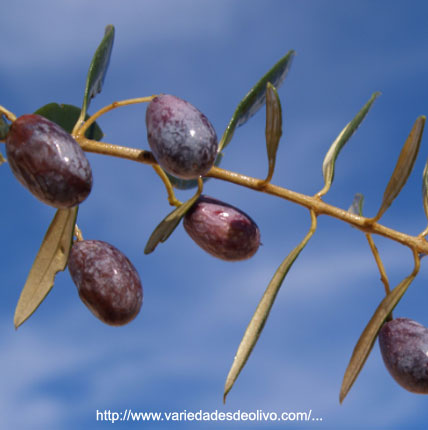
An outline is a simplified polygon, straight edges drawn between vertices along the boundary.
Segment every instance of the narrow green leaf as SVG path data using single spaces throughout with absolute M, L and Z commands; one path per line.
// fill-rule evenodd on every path
M 101 92 L 105 76 L 108 68 L 112 50 L 115 30 L 113 25 L 108 25 L 105 29 L 105 34 L 93 57 L 92 61 L 90 65 L 87 77 L 83 103 L 82 106 L 82 111 L 85 116 L 88 108 L 89 108 L 90 100 L 96 96 L 96 94 Z
M 423 202 L 424 209 L 427 219 L 428 217 L 428 160 L 427 160 L 423 173 L 423 187 L 422 185 Z
M 53 286 L 56 273 L 64 270 L 67 264 L 68 257 L 72 242 L 74 227 L 77 215 L 78 207 L 68 209 L 58 209 L 47 231 L 29 274 L 20 296 L 15 312 L 14 321 L 15 328 L 17 328 L 31 316 L 47 295 Z
M 3 115 L 0 115 L 0 141 L 5 140 L 9 130 L 10 126 L 5 120 Z
M 362 210 L 363 206 L 364 198 L 363 194 L 359 193 L 355 194 L 354 199 L 351 205 L 347 211 L 351 213 L 360 216 L 362 216 Z
M 227 395 L 233 386 L 236 380 L 248 359 L 262 331 L 278 292 L 285 278 L 291 267 L 309 240 L 312 236 L 316 229 L 316 215 L 311 211 L 311 226 L 310 230 L 301 243 L 291 251 L 278 268 L 267 287 L 245 332 L 237 351 L 232 365 L 226 379 L 223 399 L 224 403 Z
M 78 107 L 72 105 L 64 104 L 50 103 L 36 110 L 34 113 L 38 114 L 54 122 L 64 128 L 67 132 L 71 133 L 80 115 L 81 111 Z M 93 123 L 88 129 L 85 134 L 86 138 L 99 141 L 103 138 L 103 133 L 97 123 Z M 87 114 L 85 119 L 90 118 Z
M 330 147 L 324 159 L 322 168 L 325 187 L 317 194 L 322 195 L 327 193 L 330 188 L 334 178 L 335 166 L 336 159 L 344 145 L 345 145 L 365 118 L 373 103 L 380 94 L 378 91 L 371 96 L 369 100 L 357 114 L 344 128 Z
M 219 146 L 219 152 L 230 143 L 236 128 L 244 124 L 265 104 L 266 96 L 266 86 L 268 82 L 271 82 L 274 87 L 279 88 L 285 78 L 290 67 L 295 54 L 295 50 L 291 50 L 274 65 L 256 84 L 245 96 L 238 105 L 221 139 Z
M 181 220 L 190 208 L 191 208 L 198 198 L 200 194 L 199 190 L 194 196 L 166 216 L 156 228 L 153 232 L 148 241 L 145 248 L 144 253 L 149 254 L 154 251 L 157 245 L 161 242 L 165 242 L 169 237 L 178 225 Z
M 362 369 L 371 351 L 380 330 L 387 317 L 394 309 L 417 274 L 417 269 L 406 278 L 391 291 L 382 301 L 377 308 L 374 314 L 362 333 L 354 349 L 343 379 L 339 397 L 340 403 L 342 403 Z
M 384 193 L 381 206 L 374 220 L 379 220 L 384 213 L 389 207 L 398 195 L 405 184 L 412 170 L 417 157 L 423 132 L 426 116 L 419 116 L 416 120 L 408 137 L 402 149 L 398 160 Z
M 174 188 L 182 190 L 186 190 L 194 188 L 198 187 L 198 183 L 197 179 L 189 179 L 189 180 L 178 178 L 166 172 L 165 172 Z M 223 153 L 218 153 L 215 161 L 214 165 L 218 167 L 220 164 L 223 157 Z M 207 177 L 204 177 L 203 179 L 204 183 L 211 178 Z
M 274 171 L 277 151 L 282 132 L 282 112 L 280 100 L 276 88 L 268 81 L 266 88 L 266 124 L 265 131 L 268 160 L 268 171 L 267 182 L 271 179 Z

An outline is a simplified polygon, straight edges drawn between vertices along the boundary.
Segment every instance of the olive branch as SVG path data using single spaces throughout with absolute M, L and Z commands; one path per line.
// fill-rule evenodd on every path
M 343 129 L 327 151 L 322 167 L 324 185 L 313 197 L 271 183 L 276 164 L 276 156 L 282 133 L 282 111 L 278 89 L 284 81 L 294 56 L 294 51 L 289 51 L 255 84 L 237 106 L 220 140 L 216 165 L 220 163 L 227 147 L 232 141 L 236 128 L 243 125 L 264 106 L 266 107 L 266 147 L 268 168 L 265 178 L 255 178 L 214 165 L 202 179 L 213 178 L 241 186 L 286 200 L 306 208 L 310 215 L 310 229 L 302 240 L 285 258 L 272 277 L 246 329 L 226 379 L 224 400 L 236 381 L 258 340 L 279 291 L 291 267 L 316 231 L 318 217 L 324 215 L 338 219 L 360 230 L 365 236 L 377 265 L 385 291 L 385 297 L 379 305 L 359 338 L 346 371 L 340 393 L 340 402 L 344 399 L 358 376 L 385 321 L 391 319 L 393 311 L 419 272 L 421 256 L 428 254 L 428 243 L 425 237 L 428 233 L 428 226 L 415 236 L 386 227 L 380 223 L 381 218 L 401 191 L 413 169 L 421 142 L 426 116 L 418 117 L 409 133 L 387 185 L 377 213 L 371 217 L 364 216 L 362 210 L 363 196 L 357 195 L 348 211 L 323 201 L 333 184 L 336 161 L 342 149 L 361 124 L 379 95 L 375 93 Z M 82 107 L 53 104 L 46 105 L 35 112 L 60 125 L 72 135 L 84 151 L 121 158 L 152 166 L 164 185 L 170 205 L 176 207 L 158 225 L 149 239 L 145 248 L 145 253 L 153 252 L 158 244 L 167 240 L 203 191 L 203 180 L 182 180 L 173 177 L 164 170 L 150 151 L 103 142 L 103 134 L 96 121 L 109 112 L 127 105 L 152 102 L 155 95 L 113 102 L 90 116 L 87 112 L 93 97 L 101 91 L 112 51 L 114 36 L 114 26 L 108 25 L 102 40 L 95 53 L 88 72 Z M 54 284 L 55 273 L 66 268 L 70 247 L 74 237 L 80 235 L 76 222 L 78 207 L 68 209 L 58 209 L 49 227 L 22 291 L 16 310 L 14 322 L 16 328 L 29 318 L 44 299 Z M 377 234 L 408 247 L 414 258 L 414 270 L 392 290 L 373 238 Z M 0 130 L 0 140 L 5 141 L 9 128 L 8 121 L 13 123 L 17 116 L 4 107 L 0 106 Z M 423 173 L 422 189 L 424 210 L 428 218 L 428 162 Z M 175 189 L 187 189 L 196 186 L 198 191 L 183 204 L 175 195 Z M 6 161 L 0 154 L 0 164 Z

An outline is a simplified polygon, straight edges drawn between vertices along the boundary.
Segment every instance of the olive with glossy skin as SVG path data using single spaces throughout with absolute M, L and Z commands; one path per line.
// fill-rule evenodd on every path
M 161 167 L 173 176 L 184 179 L 195 179 L 207 173 L 214 164 L 218 148 L 218 143 L 215 130 L 205 115 L 188 102 L 172 95 L 165 94 L 155 97 L 150 103 L 146 112 L 146 121 L 148 142 L 155 158 Z
M 404 388 L 412 393 L 428 394 L 428 329 L 415 321 L 408 318 L 398 318 L 385 323 L 382 327 L 379 333 L 379 345 L 384 362 L 388 370 L 394 379 Z
M 28 114 L 18 118 L 12 123 L 6 139 L 6 152 L 8 161 L 12 171 L 19 182 L 37 198 L 48 205 L 58 208 L 69 208 L 79 204 L 86 199 L 92 189 L 92 170 L 84 152 L 74 138 L 57 124 L 37 114 Z
M 103 322 L 110 325 L 117 326 L 127 324 L 136 317 L 140 310 L 142 304 L 143 292 L 139 276 L 135 268 L 126 256 L 111 244 L 96 240 L 82 240 L 74 243 L 70 252 L 68 264 L 70 274 L 77 287 L 80 298 L 93 314 Z
M 202 195 L 185 215 L 183 222 L 184 228 L 191 238 L 203 249 L 210 254 L 218 258 L 228 261 L 236 261 L 248 259 L 255 254 L 260 244 L 260 233 L 257 225 L 247 214 L 233 206 L 218 200 Z

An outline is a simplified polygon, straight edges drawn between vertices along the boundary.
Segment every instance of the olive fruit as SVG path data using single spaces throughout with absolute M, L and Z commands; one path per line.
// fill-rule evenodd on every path
M 218 148 L 218 143 L 215 130 L 205 115 L 188 102 L 172 95 L 165 94 L 155 97 L 150 103 L 146 112 L 146 121 L 148 142 L 155 158 L 161 167 L 173 176 L 184 179 L 194 179 L 207 173 L 214 164 Z
M 237 261 L 247 259 L 254 255 L 260 244 L 260 234 L 259 229 L 255 222 L 245 213 L 233 206 L 213 198 L 201 195 L 184 217 L 183 224 L 186 231 L 193 240 L 203 249 L 210 254 L 218 258 L 229 261 Z
M 6 151 L 9 164 L 13 173 L 20 183 L 26 188 L 37 198 L 48 205 L 58 208 L 68 208 L 79 204 L 86 199 L 92 189 L 92 171 L 84 152 L 74 138 L 57 124 L 37 114 L 27 114 L 16 119 L 11 125 L 6 138 Z
M 389 372 L 396 381 L 404 388 L 412 393 L 428 394 L 428 329 L 417 322 L 408 318 L 398 318 L 385 323 L 382 327 L 379 333 L 379 345 L 384 362 Z
M 106 324 L 117 326 L 126 324 L 135 318 L 139 312 L 142 304 L 143 291 L 139 276 L 135 268 L 125 255 L 109 243 L 96 240 L 82 240 L 74 243 L 70 252 L 68 264 L 70 274 L 77 287 L 80 298 L 93 314 Z

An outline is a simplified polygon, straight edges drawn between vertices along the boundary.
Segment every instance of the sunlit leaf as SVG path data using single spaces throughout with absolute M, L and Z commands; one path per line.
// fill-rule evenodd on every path
M 274 171 L 277 151 L 282 132 L 282 112 L 280 100 L 276 88 L 268 81 L 266 89 L 266 124 L 265 131 L 268 160 L 268 175 L 266 179 L 267 183 L 271 179 Z
M 54 122 L 64 128 L 67 132 L 71 133 L 80 115 L 81 111 L 78 107 L 72 105 L 64 104 L 50 103 L 38 109 L 35 113 L 40 115 Z M 103 137 L 103 133 L 97 123 L 93 123 L 88 129 L 84 135 L 89 139 L 100 141 Z M 87 114 L 85 119 L 90 118 Z
M 156 228 L 153 232 L 148 241 L 145 248 L 144 253 L 149 254 L 154 251 L 157 245 L 166 241 L 178 225 L 186 213 L 191 208 L 198 198 L 201 192 L 197 192 L 194 196 L 173 211 L 169 214 L 165 218 Z
M 296 51 L 291 50 L 272 67 L 245 96 L 238 105 L 223 135 L 219 145 L 220 151 L 228 145 L 232 138 L 236 128 L 244 124 L 265 104 L 266 96 L 266 86 L 268 82 L 278 89 L 284 80 L 288 71 Z
M 406 278 L 391 291 L 382 301 L 377 308 L 374 314 L 362 333 L 354 349 L 343 379 L 339 398 L 341 404 L 358 376 L 370 353 L 380 330 L 383 324 L 389 315 L 400 301 L 409 286 L 416 276 L 418 269 L 415 269 L 411 275 Z
M 355 195 L 352 203 L 348 210 L 351 213 L 360 216 L 362 216 L 362 210 L 363 206 L 364 198 L 363 194 L 357 193 Z
M 364 119 L 376 98 L 381 94 L 376 91 L 369 100 L 357 114 L 344 128 L 330 147 L 324 159 L 322 168 L 324 180 L 324 188 L 319 193 L 319 195 L 323 195 L 328 192 L 334 179 L 335 165 L 336 160 L 341 150 L 357 129 Z
M 15 312 L 14 321 L 15 328 L 17 328 L 31 316 L 47 295 L 53 286 L 56 273 L 65 270 L 72 241 L 74 227 L 76 219 L 78 207 L 68 209 L 58 209 L 47 231 L 29 274 L 20 296 Z
M 3 140 L 5 140 L 9 130 L 10 126 L 5 120 L 3 115 L 0 115 L 0 141 Z
M 381 206 L 375 218 L 376 220 L 380 219 L 383 214 L 389 207 L 398 195 L 405 184 L 412 170 L 417 157 L 423 132 L 426 116 L 419 116 L 416 120 L 408 137 L 402 149 L 398 160 L 384 193 Z
M 301 243 L 291 251 L 278 268 L 267 287 L 245 332 L 237 351 L 232 365 L 226 379 L 223 401 L 225 402 L 227 396 L 248 359 L 262 331 L 278 292 L 285 278 L 291 267 L 315 231 L 316 227 L 316 215 L 311 211 L 311 229 Z
M 169 173 L 165 172 L 174 188 L 176 188 L 182 190 L 186 190 L 194 188 L 198 187 L 198 183 L 197 179 L 188 179 L 188 180 L 175 177 L 175 176 L 169 174 Z M 223 157 L 223 153 L 218 153 L 215 161 L 214 165 L 218 167 L 220 164 Z M 209 179 L 211 179 L 207 177 L 204 177 L 203 180 L 205 182 Z
M 86 116 L 86 112 L 89 107 L 90 100 L 96 96 L 96 94 L 101 92 L 105 77 L 108 68 L 112 50 L 115 30 L 113 25 L 108 25 L 105 30 L 105 34 L 93 57 L 92 61 L 90 65 L 87 77 L 83 103 L 82 106 L 82 110 Z

